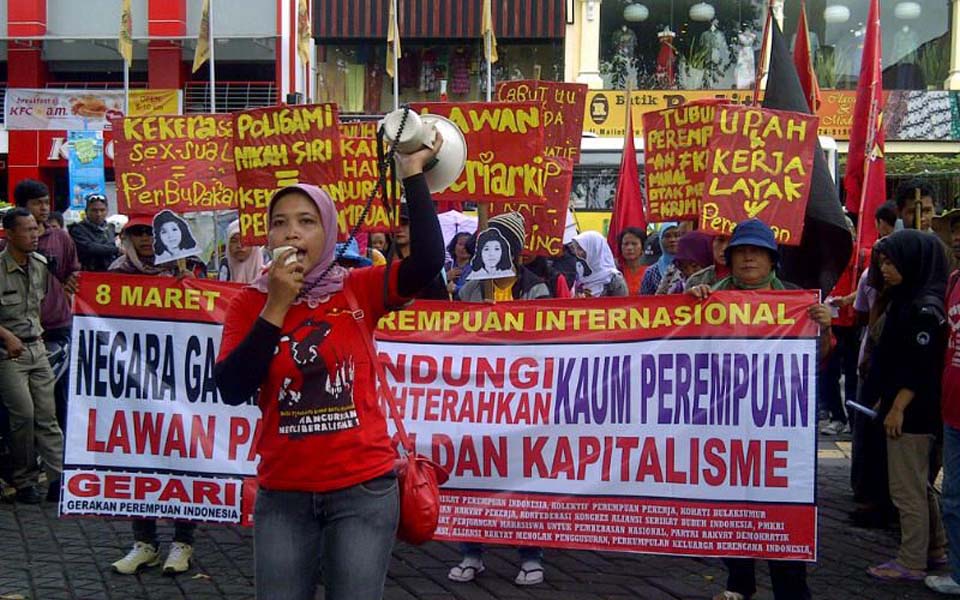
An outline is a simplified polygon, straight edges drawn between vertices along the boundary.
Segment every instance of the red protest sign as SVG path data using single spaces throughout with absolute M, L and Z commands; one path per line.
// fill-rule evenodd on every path
M 573 178 L 573 162 L 569 159 L 550 157 L 546 163 L 547 177 L 545 191 L 545 200 L 544 204 L 518 203 L 506 203 L 491 205 L 490 216 L 516 211 L 523 215 L 526 228 L 526 238 L 525 251 L 540 256 L 557 256 L 563 253 L 563 238 Z
M 338 209 L 338 222 L 341 238 L 345 238 L 356 225 L 362 216 L 367 200 L 374 191 L 379 178 L 379 166 L 377 148 L 377 139 L 373 137 L 341 137 L 342 175 L 339 198 L 334 199 Z M 379 199 L 375 199 L 362 224 L 360 230 L 370 232 L 385 232 L 395 229 L 399 224 L 399 213 L 397 208 L 390 214 Z M 400 198 L 399 182 L 397 183 L 391 198 Z M 341 125 L 341 133 L 352 130 Z
M 701 229 L 715 233 L 729 235 L 738 222 L 757 217 L 774 230 L 778 243 L 798 246 L 801 240 L 806 206 L 809 197 L 819 118 L 812 115 L 739 106 L 717 107 L 716 129 L 708 147 L 707 176 L 702 202 Z
M 430 103 L 414 104 L 412 108 L 422 114 L 436 114 L 450 119 L 464 133 L 467 149 L 467 162 L 462 174 L 448 189 L 432 195 L 435 201 L 471 201 L 495 203 L 516 202 L 543 203 L 545 173 L 543 125 L 543 110 L 539 103 Z
M 707 145 L 713 132 L 717 101 L 707 100 L 643 114 L 644 148 L 644 164 L 647 198 L 647 221 L 654 222 L 692 220 L 698 218 L 701 199 L 703 195 L 707 160 Z
M 198 114 L 186 116 L 127 117 L 113 121 L 114 164 L 120 213 L 131 215 L 152 215 L 166 209 L 181 213 L 201 211 L 234 209 L 238 207 L 237 186 L 233 162 L 232 115 Z
M 339 123 L 339 129 L 341 136 L 350 137 L 376 137 L 378 128 L 378 121 L 343 121 Z
M 540 102 L 544 111 L 544 136 L 545 152 L 547 156 L 572 159 L 575 164 L 579 164 L 585 104 L 588 88 L 586 84 L 538 81 L 510 81 L 497 84 L 497 100 L 503 102 Z
M 341 153 L 337 105 L 332 104 L 277 106 L 235 113 L 233 122 L 234 160 L 239 188 L 239 201 L 241 237 L 248 246 L 266 242 L 267 227 L 266 210 L 270 198 L 277 189 L 302 182 L 320 186 L 336 201 L 342 176 Z

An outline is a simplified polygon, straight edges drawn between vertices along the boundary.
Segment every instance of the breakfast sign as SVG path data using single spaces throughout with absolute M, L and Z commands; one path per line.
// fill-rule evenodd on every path
M 101 130 L 110 128 L 110 119 L 124 117 L 124 90 L 70 90 L 9 88 L 6 93 L 4 104 L 5 127 L 9 130 Z

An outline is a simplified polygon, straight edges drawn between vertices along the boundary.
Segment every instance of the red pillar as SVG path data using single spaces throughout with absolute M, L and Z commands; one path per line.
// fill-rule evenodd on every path
M 39 41 L 17 40 L 17 37 L 33 37 L 46 35 L 46 0 L 17 0 L 9 3 L 7 8 L 8 34 L 11 39 L 7 44 L 8 56 L 8 88 L 45 88 L 47 77 L 47 70 L 42 58 L 42 45 Z M 18 181 L 28 178 L 42 180 L 52 187 L 52 176 L 45 177 L 39 166 L 40 154 L 43 150 L 39 146 L 39 134 L 35 131 L 8 131 L 9 148 L 8 155 L 8 199 L 13 202 L 13 189 Z
M 148 84 L 151 89 L 182 89 L 186 80 L 186 66 L 182 58 L 182 42 L 178 40 L 158 40 L 149 42 L 148 51 Z M 186 35 L 186 0 L 148 0 L 148 34 L 152 37 L 173 37 Z

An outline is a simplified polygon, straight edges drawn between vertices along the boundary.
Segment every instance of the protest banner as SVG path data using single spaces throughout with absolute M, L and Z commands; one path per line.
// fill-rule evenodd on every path
M 8 130 L 101 130 L 110 128 L 110 120 L 124 116 L 124 104 L 125 96 L 123 90 L 51 89 L 33 89 L 12 87 L 6 90 L 4 102 L 4 126 Z
M 130 89 L 127 116 L 165 116 L 182 114 L 182 100 L 181 91 L 176 89 Z
M 647 196 L 646 213 L 648 222 L 691 220 L 698 218 L 701 200 L 703 196 L 707 159 L 707 145 L 713 134 L 717 101 L 703 100 L 643 115 L 644 147 L 645 156 L 644 163 Z
M 226 114 L 195 114 L 183 116 L 129 117 L 117 120 L 113 129 L 115 174 L 120 212 L 130 215 L 152 215 L 166 209 L 180 213 L 238 209 L 237 187 L 233 159 L 232 115 Z
M 541 204 L 503 202 L 490 206 L 490 216 L 516 211 L 522 214 L 526 228 L 526 241 L 524 249 L 528 253 L 539 256 L 559 256 L 563 251 L 563 238 L 573 176 L 573 164 L 570 159 L 550 157 L 546 162 L 545 202 Z
M 805 313 L 817 297 L 813 291 L 761 292 L 719 292 L 703 303 L 682 296 L 591 299 L 462 306 L 428 301 L 387 315 L 380 323 L 379 352 L 417 448 L 450 470 L 451 481 L 443 487 L 439 539 L 626 552 L 816 560 L 816 509 L 815 501 L 817 328 Z M 248 518 L 253 496 L 259 414 L 253 400 L 233 408 L 220 402 L 212 377 L 224 313 L 240 286 L 209 281 L 90 273 L 82 278 L 76 300 L 62 515 L 139 516 L 236 523 Z
M 261 416 L 253 401 L 235 408 L 221 403 L 213 378 L 213 368 L 219 348 L 224 314 L 239 286 L 205 280 L 85 273 L 75 298 L 69 391 L 69 428 L 67 432 L 61 514 L 172 518 L 237 524 L 250 513 L 252 497 L 243 497 L 244 481 L 255 474 L 257 459 L 254 444 Z
M 100 194 L 105 196 L 106 192 L 104 165 L 104 141 L 101 131 L 70 131 L 68 135 L 69 146 L 68 163 L 68 172 L 70 192 L 70 209 L 75 210 L 84 210 L 86 206 L 86 197 L 91 194 Z
M 362 131 L 367 128 L 341 125 L 341 150 L 343 177 L 341 181 L 339 197 L 335 201 L 338 211 L 338 225 L 340 237 L 344 239 L 355 226 L 363 214 L 367 200 L 376 187 L 380 175 L 377 147 L 377 137 L 373 136 L 346 136 L 344 132 Z M 389 232 L 399 225 L 399 208 L 394 209 L 393 214 L 388 213 L 383 203 L 375 199 L 371 205 L 359 231 L 376 232 Z M 395 186 L 391 197 L 399 200 L 401 193 L 399 180 Z
M 416 438 L 417 449 L 450 470 L 451 480 L 444 486 L 438 540 L 684 555 L 816 560 L 816 382 L 818 329 L 805 312 L 818 299 L 814 292 L 717 292 L 704 304 L 679 296 L 508 303 L 464 309 L 441 303 L 418 302 L 416 307 L 389 313 L 381 322 L 378 348 L 410 434 Z
M 341 137 L 345 137 L 376 138 L 378 130 L 378 121 L 342 121 L 338 124 Z
M 588 89 L 586 84 L 567 83 L 538 80 L 534 81 L 521 81 L 500 82 L 497 86 L 497 100 L 503 102 L 540 102 L 543 109 L 545 154 L 548 156 L 571 159 L 575 164 L 579 164 L 583 127 L 584 111 Z
M 717 234 L 730 235 L 737 223 L 752 218 L 759 218 L 773 229 L 778 244 L 799 245 L 801 241 L 817 142 L 818 117 L 810 115 L 751 107 L 721 106 L 716 109 L 715 127 L 709 140 L 705 182 L 701 208 L 700 229 Z
M 435 201 L 471 201 L 487 203 L 509 202 L 523 202 L 540 204 L 544 202 L 545 161 L 544 154 L 543 110 L 538 103 L 529 102 L 497 103 L 466 102 L 462 103 L 427 103 L 411 104 L 412 108 L 422 114 L 436 114 L 450 119 L 464 133 L 467 149 L 467 161 L 462 174 L 448 189 L 432 195 Z
M 266 242 L 267 228 L 267 207 L 270 197 L 278 189 L 298 183 L 307 183 L 319 186 L 336 202 L 338 198 L 342 172 L 338 109 L 336 104 L 315 104 L 311 105 L 277 106 L 234 113 L 234 161 L 238 187 L 241 236 L 246 245 L 259 245 Z

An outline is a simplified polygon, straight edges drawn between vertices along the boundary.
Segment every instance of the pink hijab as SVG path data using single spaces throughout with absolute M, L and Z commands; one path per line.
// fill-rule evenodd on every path
M 335 265 L 321 278 L 323 274 L 334 261 L 338 227 L 336 208 L 327 193 L 318 187 L 310 184 L 298 184 L 281 189 L 274 194 L 270 201 L 268 215 L 272 213 L 273 207 L 277 199 L 291 192 L 296 191 L 304 194 L 313 200 L 317 207 L 325 235 L 321 256 L 318 261 L 304 277 L 304 290 L 294 304 L 306 300 L 311 307 L 318 305 L 324 298 L 342 290 L 348 271 L 342 267 Z M 264 272 L 251 286 L 266 294 L 268 290 L 269 274 Z
M 229 242 L 235 235 L 240 236 L 240 223 L 238 219 L 229 224 L 227 232 L 228 247 L 226 259 L 228 264 L 230 275 L 230 281 L 248 284 L 254 281 L 262 274 L 264 266 L 263 248 L 260 246 L 253 246 L 247 259 L 243 261 L 238 261 L 230 254 L 229 247 Z

